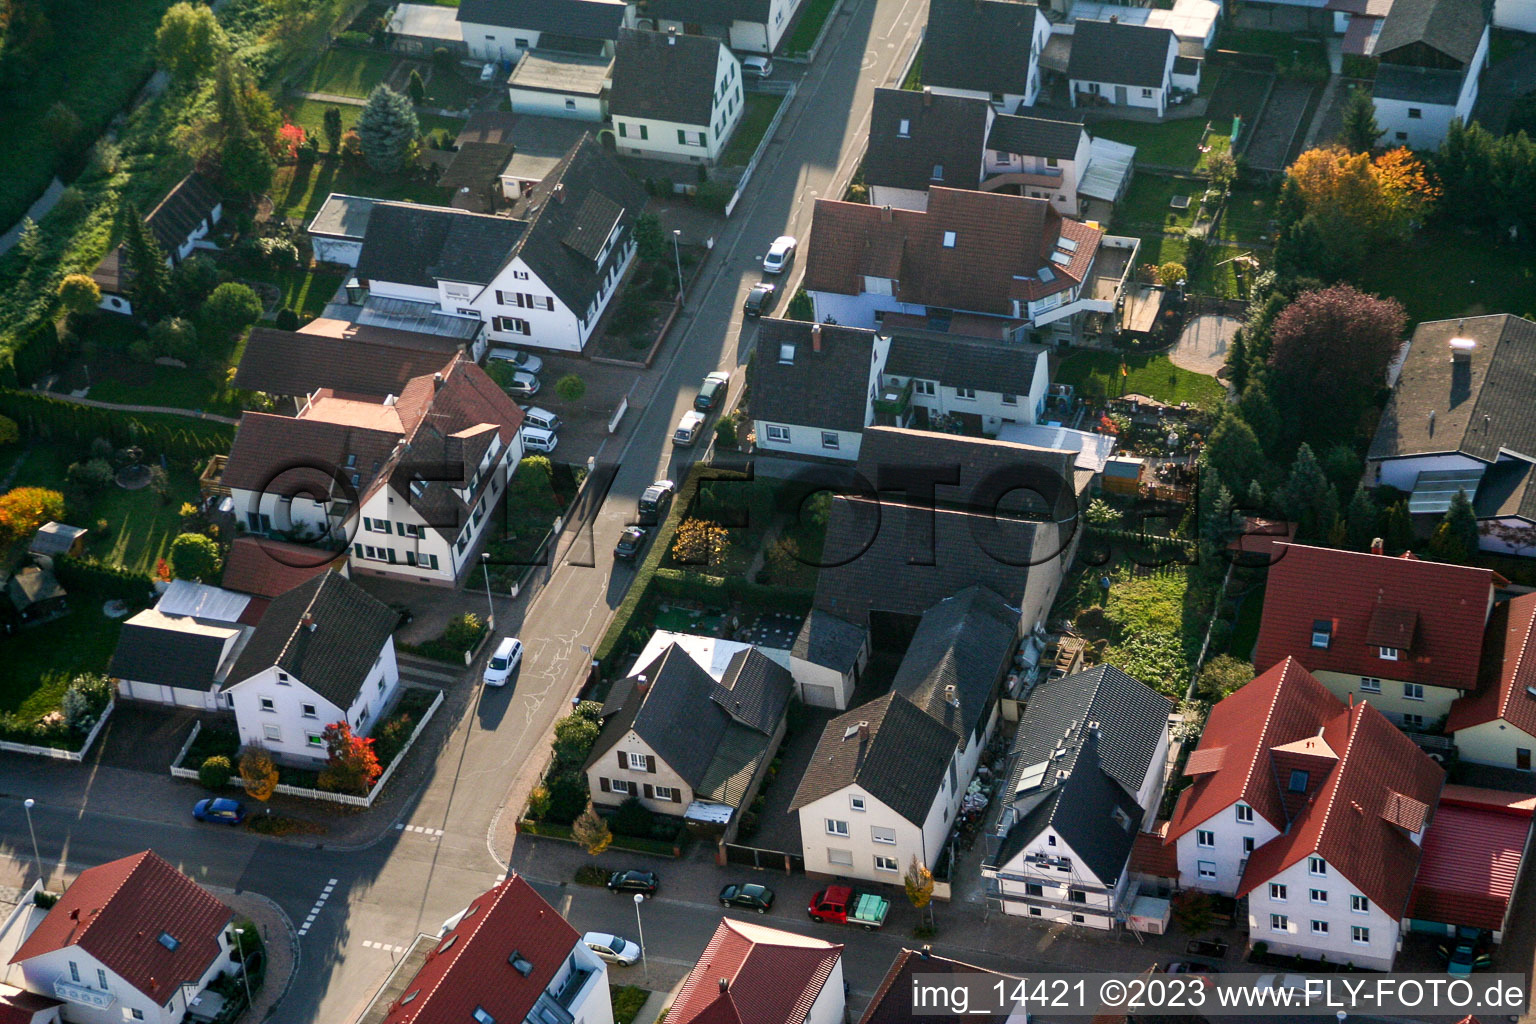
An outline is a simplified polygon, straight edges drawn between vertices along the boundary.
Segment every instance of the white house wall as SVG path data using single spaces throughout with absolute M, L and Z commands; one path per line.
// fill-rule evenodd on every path
M 1493 18 L 1494 27 L 1529 33 L 1536 33 L 1536 0 L 1495 0 Z
M 842 326 L 875 329 L 878 325 L 876 319 L 876 312 L 898 312 L 920 315 L 926 315 L 926 306 L 901 302 L 891 295 L 864 293 L 853 295 L 824 291 L 809 291 L 816 320 L 825 323 L 835 323 Z
M 853 431 L 834 431 L 806 425 L 773 423 L 769 421 L 757 420 L 755 424 L 756 446 L 760 449 L 792 455 L 805 455 L 840 459 L 852 462 L 857 460 L 862 440 L 862 433 Z M 769 427 L 788 429 L 789 441 L 777 440 L 769 437 Z M 837 439 L 836 447 L 829 447 L 824 443 L 823 434 L 835 435 Z
M 596 122 L 606 120 L 606 110 L 601 96 L 570 93 L 556 93 L 545 90 L 525 89 L 509 86 L 508 91 L 512 113 Z
M 1244 864 L 1250 855 L 1244 851 L 1244 838 L 1252 838 L 1255 850 L 1277 836 L 1279 831 L 1256 811 L 1251 822 L 1238 822 L 1235 802 L 1177 839 L 1176 846 L 1180 883 L 1183 887 L 1235 897 L 1240 883 Z M 1210 831 L 1214 845 L 1208 847 L 1199 846 L 1199 831 Z M 1213 866 L 1215 878 L 1203 876 L 1201 870 L 1201 864 Z
M 708 124 L 688 124 L 657 119 L 615 116 L 613 120 L 614 141 L 620 154 L 711 166 L 718 160 L 740 120 L 744 106 L 742 74 L 740 62 L 723 44 L 719 49 L 714 86 L 714 99 Z M 701 132 L 703 136 L 703 145 L 696 140 Z M 680 131 L 686 140 L 679 142 Z
M 855 684 L 853 671 L 845 674 L 828 667 L 795 657 L 790 658 L 790 672 L 796 683 L 802 702 L 808 705 L 846 710 Z M 860 655 L 860 665 L 867 661 L 867 645 Z
M 802 807 L 799 811 L 805 870 L 811 875 L 847 877 L 900 886 L 903 873 L 913 856 L 925 861 L 925 838 L 923 830 L 859 787 L 848 786 Z M 846 837 L 829 833 L 825 825 L 828 819 L 849 823 L 849 833 Z M 872 837 L 872 828 L 889 829 L 895 836 L 895 843 L 877 842 Z M 896 871 L 875 870 L 875 856 L 894 858 Z M 850 797 L 854 795 L 863 796 L 866 810 L 853 811 Z M 848 855 L 852 865 L 833 860 L 829 851 L 840 851 Z M 935 844 L 927 853 L 926 862 L 931 866 L 939 852 Z M 937 799 L 929 815 L 939 813 Z
M 344 265 L 351 268 L 355 268 L 362 249 L 362 239 L 337 239 L 311 235 L 311 244 L 316 261 Z
M 1458 758 L 1462 761 L 1516 770 L 1520 762 L 1518 752 L 1524 749 L 1528 767 L 1536 749 L 1536 738 L 1501 719 L 1458 731 L 1454 735 Z M 1518 695 L 1517 700 L 1531 699 Z M 1530 767 L 1522 770 L 1529 773 Z
M 1123 866 L 1114 884 L 1109 886 L 1093 872 L 1053 827 L 1046 827 L 996 874 L 998 889 L 1004 898 L 1001 902 L 1005 914 L 1108 930 L 1114 927 L 1114 912 L 1124 893 L 1129 873 Z M 1030 860 L 1041 856 L 1064 858 L 1061 866 L 1030 864 Z M 1060 905 L 1054 907 L 1025 902 L 1025 898 L 1037 901 L 1052 901 Z M 1072 902 L 1070 892 L 1082 892 L 1083 902 Z M 1030 884 L 1041 886 L 1039 895 L 1032 895 L 1027 891 Z M 1104 822 L 1104 828 L 1115 827 L 1113 822 Z
M 1166 94 L 1170 76 L 1165 74 L 1164 86 L 1152 88 L 1123 85 L 1118 83 L 1071 79 L 1070 84 L 1073 106 L 1078 106 L 1079 93 L 1089 93 L 1099 96 L 1112 105 L 1155 110 L 1160 117 L 1166 112 Z M 1122 99 L 1121 90 L 1125 93 Z
M 696 795 L 689 784 L 648 744 L 631 729 L 623 737 L 602 753 L 586 772 L 591 799 L 597 806 L 615 808 L 632 796 L 652 812 L 679 816 L 694 799 Z M 618 767 L 618 753 L 644 754 L 652 758 L 656 771 L 650 772 Z M 663 800 L 645 796 L 643 787 L 647 784 L 672 788 L 678 792 L 679 801 Z M 631 788 L 627 793 L 612 792 L 612 783 L 616 780 L 627 783 Z M 600 779 L 608 779 L 609 789 L 603 790 Z
M 1436 455 L 1416 455 L 1382 460 L 1377 464 L 1376 474 L 1378 483 L 1411 493 L 1420 472 L 1454 470 L 1468 471 L 1487 468 L 1488 463 L 1457 453 L 1447 453 Z
M 888 206 L 897 209 L 926 212 L 928 200 L 927 190 L 918 190 L 885 186 L 870 186 L 870 204 L 877 206 Z
M 66 1001 L 62 1014 L 70 1024 L 122 1024 L 140 1019 L 132 1017 L 132 1011 L 138 1010 L 147 1024 L 180 1024 L 187 1010 L 186 990 L 178 989 L 165 1004 L 160 1004 L 124 981 L 102 962 L 80 947 L 71 945 L 33 957 L 19 965 L 26 989 L 55 998 L 64 998 L 54 989 L 55 981 L 72 983 L 71 962 L 75 963 L 80 987 L 102 991 L 98 971 L 104 971 L 107 979 L 106 993 L 112 1001 L 103 1009 L 82 1002 Z M 220 951 L 203 976 L 194 983 L 196 993 L 200 993 L 213 978 L 227 970 L 233 970 L 226 936 L 221 929 L 218 939 Z
M 1352 911 L 1350 896 L 1363 895 L 1330 864 L 1321 877 L 1310 873 L 1310 858 L 1304 858 L 1270 880 L 1285 886 L 1285 901 L 1272 899 L 1268 881 L 1251 891 L 1248 898 L 1250 940 L 1268 942 L 1271 954 L 1298 954 L 1315 960 L 1325 955 L 1329 961 L 1384 971 L 1392 969 L 1401 926 L 1371 900 L 1365 912 Z M 1355 942 L 1352 937 L 1355 926 L 1368 929 L 1368 942 Z M 1312 903 L 1309 892 L 1314 888 L 1327 894 L 1326 904 Z M 1285 917 L 1284 928 L 1273 927 L 1271 914 Z M 1327 926 L 1326 934 L 1312 931 L 1314 920 Z
M 833 968 L 806 1015 L 805 1024 L 842 1024 L 845 1018 L 844 974 L 841 955 L 834 962 Z

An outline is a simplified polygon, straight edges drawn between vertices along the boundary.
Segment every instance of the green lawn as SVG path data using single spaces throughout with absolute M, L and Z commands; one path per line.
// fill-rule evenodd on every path
M 58 708 L 63 694 L 73 676 L 84 672 L 104 672 L 116 646 L 122 623 L 103 616 L 99 602 L 70 596 L 72 613 L 58 620 L 0 637 L 0 663 L 6 667 L 0 674 L 0 713 L 15 712 L 30 720 L 36 720 Z
M 208 373 L 192 368 L 157 366 L 141 367 L 142 374 L 135 373 L 133 381 L 97 373 L 93 376 L 88 397 L 93 400 L 132 405 L 149 405 L 196 410 L 212 410 L 219 389 Z
M 288 120 L 304 128 L 307 133 L 320 133 L 323 142 L 323 123 L 324 111 L 331 106 L 337 106 L 342 115 L 343 130 L 353 128 L 363 108 L 359 105 L 334 104 L 298 99 L 288 99 L 280 105 Z M 418 119 L 421 132 L 425 134 L 439 127 L 445 128 L 455 138 L 464 125 L 465 120 L 418 112 Z
M 1184 118 L 1159 124 L 1142 122 L 1112 120 L 1096 121 L 1088 127 L 1092 135 L 1135 146 L 1138 151 L 1136 157 L 1139 166 L 1154 166 L 1193 170 L 1201 155 L 1198 149 L 1206 122 L 1204 118 Z
M 1125 197 L 1116 207 L 1113 219 L 1113 228 L 1116 234 L 1141 235 L 1160 232 L 1167 227 L 1178 226 L 1187 229 L 1192 226 L 1206 186 L 1204 182 L 1145 172 L 1136 174 Z M 1169 204 L 1174 196 L 1186 196 L 1191 201 L 1184 210 L 1175 209 Z
M 1396 297 L 1405 307 L 1411 322 L 1498 313 L 1536 315 L 1536 249 L 1494 243 L 1483 237 L 1439 228 L 1421 231 L 1408 243 L 1393 247 L 1390 259 L 1370 260 L 1357 281 L 1362 290 Z
M 1223 30 L 1217 42 L 1218 48 L 1249 53 L 1265 54 L 1274 57 L 1282 67 L 1298 64 L 1327 66 L 1326 52 L 1321 39 L 1304 37 L 1281 31 L 1257 29 L 1229 28 Z
M 755 152 L 783 99 L 782 95 L 747 92 L 744 98 L 744 110 L 734 133 L 719 162 L 724 166 L 745 166 Z
M 1252 256 L 1258 260 L 1262 268 L 1270 262 L 1270 251 L 1239 246 L 1218 244 L 1208 248 L 1205 260 L 1191 274 L 1190 289 L 1195 293 L 1228 298 L 1247 299 L 1254 278 L 1258 274 L 1244 269 L 1240 279 L 1238 257 Z
M 1235 244 L 1252 244 L 1270 241 L 1270 223 L 1276 215 L 1277 195 L 1275 189 L 1239 184 L 1233 187 L 1215 237 L 1224 242 Z
M 780 52 L 787 54 L 805 53 L 813 45 L 834 5 L 837 0 L 805 0 L 794 29 L 787 39 L 781 43 Z
M 900 86 L 904 90 L 920 90 L 924 59 L 924 55 L 920 45 L 911 67 Z
M 399 58 L 392 55 L 348 48 L 331 48 L 322 54 L 307 78 L 297 86 L 299 91 L 328 93 L 362 98 L 367 97 L 373 88 L 387 79 Z
M 448 110 L 462 110 L 485 94 L 485 90 L 470 82 L 456 69 L 448 71 L 433 69 L 430 79 L 426 82 L 425 105 Z
M 278 168 L 271 191 L 276 212 L 285 217 L 299 218 L 308 223 L 331 192 L 440 205 L 448 200 L 446 191 L 423 181 L 402 174 L 384 175 L 373 172 L 364 164 L 350 165 L 335 157 L 323 157 L 311 165 L 293 165 Z
M 319 316 L 328 302 L 332 299 L 345 277 L 342 273 L 312 270 L 305 267 L 286 271 L 242 271 L 239 276 L 246 279 L 264 282 L 277 286 L 282 294 L 278 309 L 286 308 L 311 316 Z
M 1122 357 L 1121 353 L 1085 350 L 1074 352 L 1061 362 L 1056 374 L 1057 383 L 1080 385 L 1094 372 L 1110 379 L 1110 395 L 1139 393 L 1170 404 L 1186 402 L 1209 409 L 1217 407 L 1225 398 L 1225 387 L 1214 378 L 1177 367 L 1164 355 L 1129 354 Z M 1122 378 L 1118 370 L 1123 361 L 1127 369 L 1127 376 Z

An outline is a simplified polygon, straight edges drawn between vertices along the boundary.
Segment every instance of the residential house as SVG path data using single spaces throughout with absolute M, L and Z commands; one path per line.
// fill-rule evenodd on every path
M 795 639 L 791 654 L 790 669 L 802 702 L 808 705 L 846 710 L 871 653 L 871 646 L 867 629 L 814 607 L 807 615 Z
M 1213 707 L 1199 745 L 1186 762 L 1185 774 L 1195 781 L 1181 794 L 1168 830 L 1168 841 L 1177 845 L 1181 878 L 1185 886 L 1248 898 L 1249 934 L 1280 955 L 1292 954 L 1379 970 L 1391 970 L 1422 855 L 1421 847 L 1439 799 L 1445 773 L 1367 700 L 1343 702 L 1289 656 Z
M 24 987 L 31 993 L 62 1001 L 61 1017 L 69 1024 L 120 1024 L 125 1021 L 181 1024 L 190 1002 L 224 973 L 236 973 L 232 910 L 151 850 L 83 870 L 25 938 L 9 962 L 19 969 Z
M 1049 352 L 1045 347 L 1024 342 L 1008 343 L 958 337 L 891 324 L 882 327 L 890 335 L 889 352 L 880 375 L 883 388 L 905 389 L 910 383 L 910 410 L 917 414 L 916 423 L 921 426 L 958 423 L 969 432 L 997 433 L 1005 424 L 1035 424 L 1043 413 L 1050 386 Z
M 607 116 L 606 93 L 613 60 L 607 55 L 589 56 L 545 50 L 526 50 L 518 60 L 506 82 L 512 112 L 516 114 L 557 117 L 601 123 Z
M 474 550 L 492 518 L 489 514 L 522 457 L 522 412 L 476 364 L 458 355 L 445 371 L 412 378 L 399 392 L 376 396 L 321 387 L 307 397 L 297 416 L 247 412 L 242 419 L 222 475 L 236 512 L 250 532 L 310 541 L 329 553 L 350 541 L 352 572 L 451 586 L 475 564 Z M 275 373 L 262 378 L 272 387 L 303 385 L 303 380 L 291 377 L 283 384 Z M 293 564 L 311 567 L 326 560 L 318 553 Z
M 414 378 L 453 372 L 462 348 L 456 341 L 435 335 L 346 325 L 346 330 L 325 334 L 303 331 L 289 332 L 266 327 L 252 327 L 232 383 L 238 388 L 265 393 L 275 399 L 291 399 L 301 407 L 308 397 L 326 388 L 346 394 L 372 396 L 401 395 Z M 337 324 L 343 322 L 322 320 L 309 324 Z
M 1136 148 L 1107 139 L 1093 138 L 1081 123 L 1033 115 L 998 114 L 993 118 L 985 140 L 981 189 L 1049 200 L 1060 213 L 1095 220 L 1107 220 L 1131 184 Z
M 1045 6 L 1014 0 L 935 0 L 930 5 L 924 43 L 922 84 L 941 94 L 977 97 L 990 103 L 997 111 L 1011 113 L 1035 104 L 1041 90 L 1040 57 L 1052 33 Z
M 845 989 L 841 957 L 843 945 L 743 921 L 722 918 L 711 940 L 673 998 L 667 1019 L 674 1024 L 842 1024 L 845 1020 Z
M 326 762 L 326 751 L 322 735 L 326 725 L 346 721 L 356 736 L 366 736 L 394 700 L 400 679 L 392 636 L 399 614 L 338 573 L 329 572 L 315 577 L 272 601 L 227 676 L 230 681 L 223 689 L 226 705 L 234 710 L 242 744 L 261 744 L 282 761 L 311 767 Z
M 253 630 L 241 620 L 249 603 L 248 596 L 177 579 L 155 608 L 144 609 L 125 621 L 106 674 L 116 681 L 120 697 L 216 712 L 228 705 L 220 692 Z M 199 591 L 196 605 L 178 605 L 178 586 Z M 202 599 L 202 590 L 214 599 Z
M 1375 709 L 1406 729 L 1437 731 L 1455 700 L 1478 690 L 1482 642 L 1500 576 L 1488 569 L 1293 544 L 1275 544 L 1279 558 L 1270 568 L 1254 662 L 1262 671 L 1290 657 L 1304 660 L 1320 683 L 1338 698 L 1369 699 Z
M 999 701 L 1018 643 L 1019 611 L 986 587 L 972 586 L 936 603 L 920 618 L 888 694 L 840 715 L 826 726 L 789 807 L 799 815 L 806 872 L 894 883 L 913 857 L 931 868 L 935 864 L 999 715 Z
M 328 571 L 334 571 L 343 576 L 348 576 L 347 551 L 332 551 L 309 545 L 296 544 L 244 533 L 233 540 L 225 557 L 221 584 L 224 589 L 248 595 L 250 600 L 240 618 L 247 623 L 258 623 L 273 599 Z
M 649 21 L 658 30 L 715 36 L 735 51 L 768 54 L 776 50 L 785 32 L 789 29 L 800 6 L 800 0 L 649 0 L 642 23 Z
M 934 954 L 927 945 L 920 950 L 903 949 L 899 951 L 860 1019 L 859 1024 L 909 1024 L 931 1008 L 915 1005 L 915 976 L 975 976 L 989 983 L 1008 977 L 999 973 Z M 980 1008 L 972 1006 L 965 1019 L 987 1024 L 1029 1024 L 1029 1014 L 1024 1010 L 989 1013 L 978 1012 Z
M 491 61 L 515 61 L 526 51 L 537 48 L 574 53 L 612 56 L 614 43 L 623 27 L 633 24 L 634 9 L 620 0 L 465 0 L 458 5 L 457 19 L 463 42 L 471 59 Z
M 1401 145 L 1420 150 L 1436 150 L 1444 141 L 1452 119 L 1469 120 L 1478 95 L 1481 76 L 1488 62 L 1490 27 L 1484 6 L 1472 0 L 1395 0 L 1382 23 L 1373 52 L 1379 63 L 1372 89 L 1376 120 L 1383 133 L 1380 142 L 1392 146 Z
M 626 155 L 713 166 L 721 156 L 740 118 L 744 105 L 741 63 L 721 41 L 709 36 L 627 29 L 621 31 L 613 67 L 609 106 L 617 151 Z
M 168 267 L 174 267 L 193 252 L 211 232 L 222 216 L 222 197 L 213 181 L 202 173 L 194 171 L 181 180 L 143 219 L 147 231 L 164 253 Z M 102 293 L 99 308 L 129 316 L 133 312 L 129 295 L 132 282 L 124 247 L 120 245 L 111 250 L 91 273 Z
M 377 202 L 371 212 L 351 286 L 363 301 L 363 324 L 371 311 L 402 317 L 413 315 L 431 323 L 431 333 L 457 333 L 473 338 L 483 333 L 491 340 L 579 353 L 584 347 L 635 255 L 634 224 L 646 200 L 642 188 L 587 134 L 554 170 L 505 217 L 409 203 Z
M 812 456 L 851 461 L 858 459 L 863 430 L 875 420 L 874 404 L 880 382 L 880 371 L 889 350 L 890 340 L 871 330 L 765 317 L 760 322 L 756 347 L 747 371 L 757 449 L 765 453 Z
M 654 812 L 692 817 L 698 820 L 729 824 L 735 811 L 750 803 L 783 736 L 787 707 L 795 686 L 789 672 L 752 647 L 735 653 L 717 680 L 680 645 L 673 644 L 659 657 L 615 684 L 603 705 L 603 727 L 584 766 L 593 802 L 601 807 L 615 807 L 632 797 Z
M 1077 313 L 1102 313 L 1112 318 L 1139 241 L 1106 234 L 1096 226 L 1062 217 L 1048 200 L 933 186 L 924 212 L 821 199 L 816 202 L 806 256 L 804 284 L 812 299 L 816 320 L 872 329 L 892 311 L 920 316 L 970 314 L 991 319 L 1009 340 L 1071 341 L 1085 330 Z
M 988 898 L 1006 914 L 1108 930 L 1116 927 L 1137 895 L 1129 867 L 1135 839 L 1157 814 L 1166 770 L 1172 701 L 1114 666 L 1101 666 L 1041 682 L 1030 693 L 1020 715 L 1010 754 L 1011 763 L 1001 814 L 988 839 L 981 871 L 989 884 Z
M 487 1024 L 613 1024 L 607 965 L 581 941 L 581 937 L 524 878 L 514 871 L 447 921 L 440 935 L 421 935 L 396 965 L 355 1024 L 447 1024 L 454 1021 Z
M 1441 517 L 1459 489 L 1471 498 L 1482 529 L 1481 548 L 1505 553 L 1529 554 L 1536 546 L 1536 418 L 1531 413 L 1536 373 L 1536 322 L 1508 314 L 1420 323 L 1415 329 L 1395 379 L 1389 379 L 1392 391 L 1367 454 L 1367 473 L 1371 483 L 1387 485 L 1410 494 L 1409 511 L 1417 515 Z
M 306 228 L 316 262 L 333 263 L 355 268 L 361 251 L 371 213 L 378 200 L 337 193 L 330 193 Z
M 1532 772 L 1532 751 L 1536 749 L 1536 638 L 1536 594 L 1524 594 L 1496 604 L 1490 616 L 1481 658 L 1481 671 L 1478 689 L 1453 701 L 1444 731 L 1454 737 L 1459 760 Z
M 399 3 L 389 10 L 387 25 L 387 39 L 393 52 L 416 58 L 430 58 L 440 49 L 445 50 L 456 59 L 463 59 L 470 55 L 457 7 L 448 7 L 427 3 Z
M 1179 41 L 1170 29 L 1123 23 L 1116 20 L 1092 21 L 1080 19 L 1074 22 L 1067 74 L 1073 106 L 1116 105 L 1152 110 L 1160 117 L 1166 114 L 1175 87 L 1198 91 L 1198 64 L 1191 82 L 1175 83 L 1175 62 L 1179 56 Z
M 994 116 L 992 106 L 983 99 L 965 95 L 936 93 L 930 86 L 920 91 L 883 88 L 875 91 L 863 171 L 871 205 L 921 211 L 927 208 L 927 189 L 934 185 L 966 189 L 977 188 L 982 178 L 983 144 Z

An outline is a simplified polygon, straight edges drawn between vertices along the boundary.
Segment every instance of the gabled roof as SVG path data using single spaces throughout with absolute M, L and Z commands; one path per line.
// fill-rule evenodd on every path
M 624 28 L 619 31 L 612 73 L 609 107 L 611 115 L 673 122 L 688 125 L 712 126 L 716 107 L 716 76 L 724 47 L 715 37 Z
M 444 936 L 383 1019 L 383 1024 L 443 1024 L 473 1021 L 476 1008 L 482 1008 L 494 1021 L 523 1023 L 570 956 L 579 939 L 578 933 L 515 871 L 503 881 L 470 902 L 459 922 Z M 528 964 L 527 975 L 512 963 L 516 958 Z
M 1278 560 L 1270 568 L 1254 664 L 1265 669 L 1292 655 L 1302 659 L 1314 669 L 1419 682 L 1471 691 L 1477 686 L 1483 632 L 1498 575 L 1488 569 L 1293 544 L 1275 544 Z M 1405 621 L 1411 614 L 1417 623 L 1410 643 L 1393 662 L 1379 658 L 1382 636 L 1402 635 L 1385 624 Z M 1331 633 L 1327 648 L 1312 646 L 1315 631 Z
M 275 598 L 297 587 L 308 580 L 327 571 L 339 560 L 345 561 L 346 553 L 325 551 L 318 548 L 244 534 L 233 541 L 225 560 L 222 584 L 229 589 L 254 595 L 259 598 Z
M 1161 821 L 1150 831 L 1137 832 L 1129 864 L 1130 872 L 1156 878 L 1177 879 L 1180 875 L 1176 847 L 1165 843 L 1168 821 Z
M 1500 719 L 1529 735 L 1536 735 L 1536 594 L 1525 594 L 1497 604 L 1489 618 L 1482 658 L 1481 684 L 1476 692 L 1453 702 L 1444 728 L 1448 734 Z
M 1011 666 L 1018 637 L 1019 609 L 1008 606 L 997 594 L 983 587 L 973 586 L 943 600 L 924 613 L 892 682 L 892 691 L 903 695 L 954 732 L 962 745 L 967 742 L 993 706 L 998 687 Z
M 275 665 L 344 712 L 351 707 L 381 651 L 398 623 L 399 614 L 336 572 L 328 570 L 273 600 L 229 675 L 236 685 Z
M 1029 91 L 1030 62 L 1027 58 L 1040 9 L 1036 4 L 1012 0 L 934 0 L 930 5 L 924 43 L 922 78 L 923 85 L 997 93 L 1024 94 Z
M 458 21 L 462 24 L 500 26 L 586 38 L 615 39 L 626 14 L 626 5 L 618 0 L 461 0 L 458 11 Z
M 226 644 L 240 632 L 237 626 L 204 624 L 190 617 L 166 615 L 154 609 L 145 609 L 125 622 L 108 668 L 108 674 L 116 678 L 202 691 L 210 690 L 220 680 L 218 670 L 223 661 Z
M 769 0 L 650 0 L 647 10 L 648 15 L 657 19 L 695 23 L 713 28 L 727 27 L 734 21 L 765 23 L 769 20 L 771 4 Z
M 667 1019 L 676 1024 L 803 1024 L 838 963 L 843 946 L 781 930 L 724 918 L 672 1002 Z
M 765 317 L 760 322 L 756 346 L 748 367 L 748 385 L 752 392 L 752 417 L 760 421 L 849 432 L 862 431 L 869 415 L 869 386 L 874 355 L 875 331 Z
M 850 710 L 828 722 L 788 808 L 793 811 L 854 784 L 910 822 L 921 826 L 926 820 L 958 744 L 954 733 L 902 695 L 890 693 Z
M 212 179 L 195 170 L 181 180 L 145 218 L 146 224 L 162 248 L 170 255 L 185 242 L 188 237 L 220 204 L 222 199 Z
M 355 273 L 362 280 L 378 280 L 407 285 L 435 289 L 440 279 L 484 286 L 489 284 L 506 264 L 529 225 L 517 219 L 412 203 L 379 201 L 370 214 Z
M 1517 316 L 1502 314 L 1422 323 L 1415 330 L 1399 376 L 1381 418 L 1367 456 L 1371 460 L 1458 452 L 1486 462 L 1496 462 L 1502 449 L 1536 459 L 1536 374 L 1536 323 Z M 1474 342 L 1464 362 L 1452 361 L 1450 343 L 1454 337 Z
M 869 185 L 924 191 L 934 185 L 974 189 L 980 181 L 990 105 L 982 99 L 896 89 L 883 88 L 875 90 L 864 169 L 864 179 Z
M 859 1024 L 912 1024 L 921 1010 L 913 1007 L 914 975 L 971 975 L 1003 977 L 996 972 L 933 954 L 930 950 L 901 949 L 892 964 L 860 1020 Z M 1007 1024 L 1017 1018 L 1009 1013 L 986 1014 L 973 1012 L 964 1019 L 982 1024 Z
M 995 116 L 986 143 L 986 149 L 1018 155 L 1065 160 L 1074 159 L 1086 130 L 1082 123 L 1043 117 L 1000 114 Z
M 221 954 L 219 937 L 233 917 L 231 909 L 150 850 L 83 870 L 9 961 L 14 964 L 69 947 L 79 947 L 98 960 L 129 985 L 161 1005 L 169 1001 L 184 984 L 196 984 Z
M 758 732 L 772 735 L 785 714 L 790 697 L 794 691 L 794 681 L 789 671 L 752 647 L 737 652 L 731 658 L 725 671 L 711 696 L 711 700 L 733 718 Z
M 236 387 L 285 396 L 308 395 L 323 387 L 354 394 L 373 396 L 399 395 L 411 378 L 446 371 L 460 348 L 446 339 L 431 335 L 416 335 L 420 344 L 375 344 L 257 326 L 251 330 L 233 381 Z M 390 332 L 401 336 L 408 332 Z
M 1177 47 L 1174 34 L 1170 29 L 1114 22 L 1078 19 L 1075 23 L 1067 74 L 1071 80 L 1104 82 L 1139 87 L 1161 88 L 1165 83 Z
M 921 470 L 934 482 L 933 503 L 938 506 L 990 513 L 1013 512 L 1066 523 L 1075 517 L 1077 505 L 1072 474 L 1077 452 L 1064 449 L 1049 449 L 978 437 L 896 427 L 876 426 L 866 429 L 857 466 L 864 478 L 877 489 L 907 498 L 911 470 Z M 992 490 L 1004 487 L 1017 490 L 1005 496 Z
M 39 527 L 28 544 L 28 551 L 33 554 L 56 555 L 67 554 L 77 541 L 88 533 L 84 528 L 76 527 L 54 521 L 50 521 Z
M 1417 43 L 1421 43 L 1455 60 L 1465 67 L 1471 63 L 1487 24 L 1483 8 L 1474 0 L 1395 0 L 1385 18 L 1374 50 L 1374 54 L 1390 64 L 1393 51 Z
M 816 200 L 806 259 L 805 288 L 850 295 L 862 294 L 865 276 L 893 279 L 895 297 L 901 302 L 1005 316 L 1015 316 L 1014 302 L 1025 303 L 1072 288 L 1087 278 L 1104 232 L 1083 222 L 1062 218 L 1045 199 L 949 188 L 930 187 L 926 211 L 893 209 L 826 199 Z
M 306 488 L 310 494 L 325 496 L 345 491 L 343 484 L 316 466 L 335 466 L 344 478 L 343 468 L 358 474 L 358 480 L 350 485 L 358 492 L 377 474 L 402 438 L 401 431 L 356 426 L 306 417 L 291 417 L 259 412 L 243 413 L 222 476 L 222 484 L 237 490 L 281 492 L 291 496 Z
M 935 380 L 945 387 L 961 387 L 1027 398 L 1033 385 L 1038 357 L 1045 349 L 1027 343 L 1005 345 L 980 341 L 969 341 L 924 331 L 907 331 L 898 329 L 892 331 L 891 346 L 883 372 L 890 375 Z

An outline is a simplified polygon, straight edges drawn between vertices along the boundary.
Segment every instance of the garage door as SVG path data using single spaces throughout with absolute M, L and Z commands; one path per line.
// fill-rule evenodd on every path
M 836 692 L 832 687 L 823 685 L 806 683 L 803 687 L 803 696 L 806 703 L 815 706 L 833 708 L 837 707 Z
M 199 708 L 204 708 L 208 706 L 209 701 L 207 692 L 183 688 L 173 688 L 174 702 L 179 706 Z
M 129 697 L 136 699 L 161 703 L 173 703 L 169 698 L 168 689 L 160 685 L 135 681 L 129 684 Z

